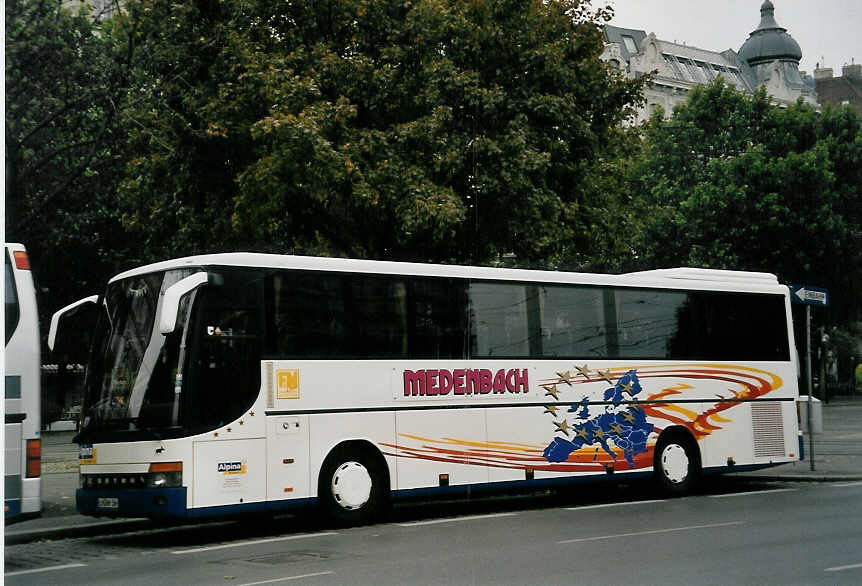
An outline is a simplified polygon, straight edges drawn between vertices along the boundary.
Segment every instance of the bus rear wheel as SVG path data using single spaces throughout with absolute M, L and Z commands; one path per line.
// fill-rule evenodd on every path
M 670 433 L 661 435 L 656 445 L 654 455 L 654 464 L 655 478 L 662 492 L 669 495 L 679 495 L 688 493 L 693 489 L 699 478 L 701 470 L 699 454 L 694 440 L 682 433 Z
M 338 524 L 355 525 L 365 524 L 375 520 L 382 514 L 388 501 L 388 487 L 382 458 L 376 458 L 366 450 L 360 448 L 340 447 L 331 453 L 322 466 L 319 482 L 318 494 L 325 513 Z

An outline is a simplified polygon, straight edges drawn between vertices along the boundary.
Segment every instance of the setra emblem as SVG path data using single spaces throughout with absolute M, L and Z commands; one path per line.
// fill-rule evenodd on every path
M 300 399 L 299 380 L 299 369 L 277 370 L 277 399 Z

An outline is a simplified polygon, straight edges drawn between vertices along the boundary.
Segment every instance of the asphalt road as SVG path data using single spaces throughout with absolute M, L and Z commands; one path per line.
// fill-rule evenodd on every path
M 346 529 L 323 526 L 310 515 L 241 522 L 222 522 L 188 527 L 152 528 L 127 534 L 40 542 L 9 546 L 5 548 L 6 584 L 226 584 L 232 586 L 267 584 L 581 584 L 855 584 L 862 583 L 862 483 L 770 483 L 723 479 L 699 495 L 669 500 L 659 499 L 642 487 L 593 487 L 581 497 L 574 493 L 397 507 L 387 523 Z

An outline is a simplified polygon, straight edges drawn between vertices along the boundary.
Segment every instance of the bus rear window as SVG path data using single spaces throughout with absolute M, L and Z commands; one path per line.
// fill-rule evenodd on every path
M 5 344 L 8 344 L 17 327 L 20 317 L 20 310 L 12 265 L 7 253 L 5 261 L 5 283 L 4 296 L 5 318 Z

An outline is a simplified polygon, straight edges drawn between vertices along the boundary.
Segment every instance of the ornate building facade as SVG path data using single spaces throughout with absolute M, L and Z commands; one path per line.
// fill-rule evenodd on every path
M 833 70 L 829 68 L 816 68 L 814 74 L 818 95 L 822 105 L 837 106 L 849 106 L 862 113 L 862 64 L 851 63 L 842 67 L 842 76 L 833 77 Z
M 799 98 L 815 107 L 818 103 L 814 79 L 798 70 L 802 54 L 799 45 L 775 19 L 773 2 L 765 0 L 760 9 L 760 23 L 737 52 L 731 49 L 719 52 L 661 40 L 655 34 L 640 30 L 605 26 L 605 48 L 601 58 L 632 78 L 655 72 L 644 94 L 646 103 L 637 112 L 635 124 L 647 120 L 660 105 L 668 116 L 677 103 L 684 101 L 687 94 L 695 85 L 707 83 L 720 76 L 740 91 L 750 93 L 761 87 L 765 88 L 774 103 L 781 105 L 795 103 Z

